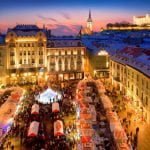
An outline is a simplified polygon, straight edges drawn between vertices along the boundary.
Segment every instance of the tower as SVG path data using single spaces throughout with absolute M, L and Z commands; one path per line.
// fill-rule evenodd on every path
M 89 16 L 87 20 L 87 28 L 89 28 L 92 33 L 93 30 L 93 22 L 91 16 L 91 11 L 89 9 Z

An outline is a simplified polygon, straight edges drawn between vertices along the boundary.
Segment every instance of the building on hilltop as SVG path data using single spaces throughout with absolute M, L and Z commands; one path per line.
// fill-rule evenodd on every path
M 144 15 L 146 16 L 133 16 L 133 24 L 140 25 L 138 26 L 145 25 L 150 25 L 150 15 L 148 14 Z

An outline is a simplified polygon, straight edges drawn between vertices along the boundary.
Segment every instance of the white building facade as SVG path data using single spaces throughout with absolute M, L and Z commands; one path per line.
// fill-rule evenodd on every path
M 133 16 L 133 24 L 140 25 L 138 26 L 145 25 L 150 25 L 150 15 L 148 14 L 144 15 L 146 16 Z

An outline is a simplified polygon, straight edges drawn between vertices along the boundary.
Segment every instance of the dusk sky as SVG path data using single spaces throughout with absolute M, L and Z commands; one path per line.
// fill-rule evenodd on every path
M 8 27 L 13 27 L 17 24 L 36 24 L 40 27 L 42 27 L 44 23 L 47 28 L 52 29 L 52 33 L 56 35 L 60 35 L 64 34 L 68 35 L 77 33 L 80 27 L 86 25 L 86 21 L 88 17 L 89 9 L 90 9 L 92 13 L 92 17 L 94 25 L 94 30 L 99 31 L 101 27 L 105 27 L 106 24 L 110 22 L 114 23 L 115 22 L 127 21 L 132 23 L 132 17 L 135 15 L 144 15 L 150 12 L 150 0 L 73 0 L 75 1 L 69 0 L 0 0 L 0 32 L 6 32 Z

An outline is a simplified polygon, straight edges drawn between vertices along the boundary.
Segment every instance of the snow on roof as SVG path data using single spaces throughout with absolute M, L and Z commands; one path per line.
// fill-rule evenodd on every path
M 20 25 L 16 25 L 13 29 L 14 30 L 36 30 L 40 29 L 37 25 L 33 25 L 25 24 L 18 24 Z
M 62 38 L 53 38 L 49 39 L 47 46 L 48 47 L 74 47 L 83 46 L 82 43 L 82 41 L 78 38 L 66 38 L 60 37 Z
M 25 31 L 27 32 L 21 31 L 15 31 L 15 33 L 19 36 L 34 36 L 38 33 L 35 31 Z
M 150 76 L 150 49 L 145 49 L 137 47 L 126 47 L 115 54 L 111 56 L 111 59 L 126 65 L 132 66 L 134 68 L 139 70 L 145 74 L 149 76 Z

